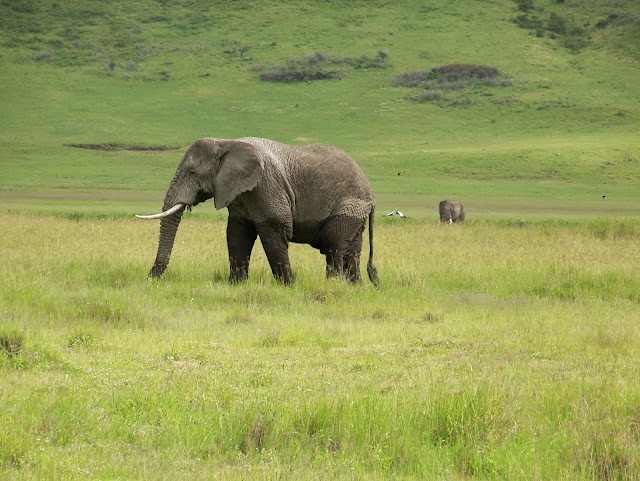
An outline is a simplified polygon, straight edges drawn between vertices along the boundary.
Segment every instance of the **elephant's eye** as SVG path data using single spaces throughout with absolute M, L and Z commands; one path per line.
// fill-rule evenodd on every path
M 189 175 L 190 177 L 195 178 L 197 177 L 197 172 L 193 169 L 189 171 Z

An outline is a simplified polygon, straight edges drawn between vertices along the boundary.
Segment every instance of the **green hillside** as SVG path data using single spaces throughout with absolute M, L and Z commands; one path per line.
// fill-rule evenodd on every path
M 382 209 L 404 207 L 417 216 L 433 215 L 433 204 L 442 197 L 463 197 L 476 216 L 509 215 L 639 215 L 636 203 L 640 173 L 638 133 L 640 122 L 639 55 L 640 7 L 637 2 L 479 1 L 429 2 L 292 1 L 266 2 L 185 2 L 3 1 L 0 5 L 1 44 L 0 119 L 2 177 L 0 181 L 0 205 L 11 208 L 97 210 L 112 213 L 130 213 L 145 202 L 156 206 L 184 148 L 198 137 L 263 136 L 290 143 L 324 142 L 337 144 L 353 155 L 371 178 Z M 427 89 L 436 99 L 420 100 L 425 88 L 400 86 L 393 80 L 401 74 L 434 69 L 451 64 L 475 64 L 497 69 L 503 82 L 475 82 L 459 87 L 437 84 Z M 311 80 L 285 83 L 260 79 L 266 72 L 288 68 L 303 70 Z M 67 147 L 80 144 L 173 148 L 169 151 L 97 151 Z M 308 64 L 315 57 L 331 58 L 334 63 Z

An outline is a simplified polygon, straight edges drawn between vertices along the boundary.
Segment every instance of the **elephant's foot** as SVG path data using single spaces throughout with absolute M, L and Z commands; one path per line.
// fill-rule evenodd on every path
M 343 274 L 342 270 L 338 269 L 333 266 L 327 266 L 326 271 L 326 277 L 328 278 L 337 277 L 341 277 Z
M 284 285 L 291 285 L 294 281 L 294 277 L 293 273 L 289 264 L 278 264 L 272 267 L 272 272 L 276 281 Z
M 168 262 L 158 262 L 156 261 L 153 266 L 149 272 L 148 277 L 151 278 L 160 278 L 165 270 L 168 264 Z
M 234 271 L 232 270 L 229 277 L 229 283 L 233 284 L 237 284 L 244 283 L 248 280 L 248 272 L 244 271 Z
M 249 258 L 247 257 L 239 259 L 233 256 L 229 256 L 229 271 L 230 273 L 229 278 L 229 282 L 233 284 L 246 282 L 248 278 L 249 264 Z

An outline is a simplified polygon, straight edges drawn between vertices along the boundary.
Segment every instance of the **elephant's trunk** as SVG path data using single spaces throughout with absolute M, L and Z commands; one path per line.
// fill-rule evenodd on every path
M 185 206 L 184 204 L 177 204 L 180 206 L 176 212 L 161 219 L 160 228 L 160 232 L 158 249 L 155 261 L 150 271 L 148 276 L 152 278 L 159 278 L 163 273 L 168 265 L 176 234 Z
M 158 248 L 156 258 L 152 267 L 148 275 L 151 278 L 160 278 L 168 265 L 175 238 L 186 204 L 175 201 L 181 184 L 181 171 L 179 168 L 171 182 L 164 200 L 163 213 L 156 216 L 148 216 L 151 218 L 161 218 L 160 231 Z

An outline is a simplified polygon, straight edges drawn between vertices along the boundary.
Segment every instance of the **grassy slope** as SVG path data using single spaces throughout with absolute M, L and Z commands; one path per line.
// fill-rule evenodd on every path
M 145 200 L 156 205 L 183 148 L 199 136 L 237 137 L 250 134 L 293 143 L 320 141 L 341 145 L 362 164 L 374 184 L 382 210 L 407 207 L 414 216 L 432 215 L 434 202 L 443 197 L 460 196 L 477 215 L 551 214 L 560 199 L 565 206 L 557 215 L 606 215 L 613 211 L 636 217 L 638 209 L 628 207 L 637 194 L 640 162 L 622 162 L 625 157 L 638 158 L 637 135 L 640 107 L 636 85 L 637 61 L 621 47 L 613 48 L 608 41 L 624 28 L 592 29 L 593 45 L 576 56 L 549 38 L 536 38 L 510 21 L 517 13 L 513 2 L 452 2 L 431 8 L 414 2 L 400 6 L 364 2 L 328 4 L 223 2 L 217 6 L 176 9 L 170 4 L 110 7 L 99 3 L 32 6 L 29 28 L 24 25 L 24 14 L 6 7 L 3 65 L 2 88 L 2 142 L 6 146 L 0 159 L 8 174 L 2 179 L 2 204 L 15 209 L 24 203 L 46 207 L 32 187 L 57 200 L 60 208 L 79 199 L 106 196 L 105 209 L 113 209 L 111 190 L 118 190 L 124 201 L 116 210 L 131 213 L 130 206 Z M 436 67 L 453 61 L 493 65 L 513 79 L 512 86 L 466 95 L 474 102 L 466 108 L 407 102 L 408 89 L 390 86 L 397 73 Z M 380 49 L 390 52 L 391 68 L 351 72 L 345 79 L 290 85 L 261 82 L 251 66 L 278 64 L 287 58 L 324 50 L 337 56 L 375 55 Z M 121 143 L 180 146 L 180 151 L 160 153 L 107 153 L 76 150 L 62 145 L 74 143 Z M 564 15 L 600 17 L 621 7 L 554 7 Z M 595 201 L 605 194 L 610 198 L 606 206 Z M 240 57 L 239 44 L 251 47 Z M 156 190 L 147 196 L 138 189 Z M 512 209 L 514 199 L 522 205 Z M 516 102 L 500 103 L 506 97 Z

